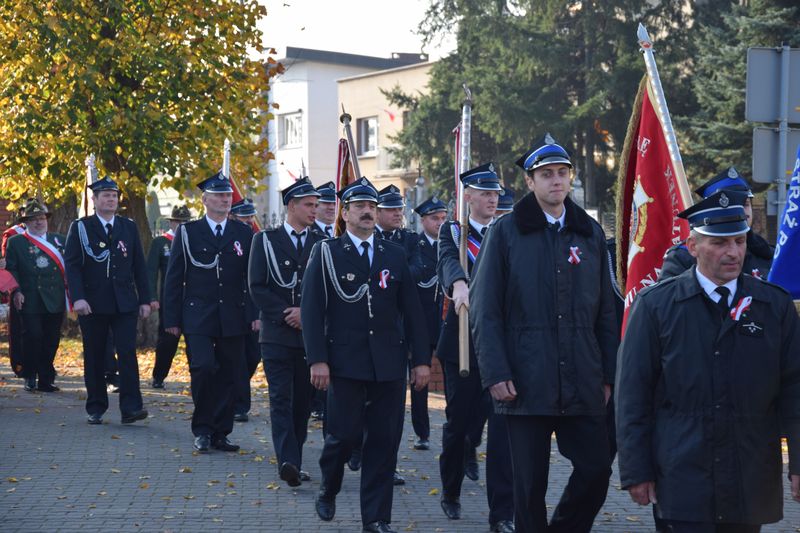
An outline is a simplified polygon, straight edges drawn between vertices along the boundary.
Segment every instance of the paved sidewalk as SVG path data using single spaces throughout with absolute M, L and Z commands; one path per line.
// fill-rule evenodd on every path
M 276 532 L 317 531 L 359 532 L 358 474 L 347 471 L 343 490 L 337 500 L 337 515 L 332 523 L 319 522 L 314 511 L 314 498 L 319 485 L 318 457 L 321 449 L 321 428 L 312 422 L 304 468 L 311 472 L 313 481 L 294 491 L 278 480 L 268 424 L 266 389 L 255 387 L 250 423 L 237 424 L 231 439 L 243 447 L 239 454 L 210 453 L 202 456 L 193 454 L 189 420 L 193 406 L 184 383 L 168 382 L 166 391 L 153 391 L 142 381 L 149 417 L 145 422 L 122 427 L 115 394 L 103 426 L 88 426 L 85 422 L 83 383 L 78 377 L 62 377 L 57 380 L 63 391 L 55 394 L 24 393 L 19 379 L 14 378 L 5 360 L 0 366 L 0 517 L 3 531 L 194 531 L 240 530 Z M 398 531 L 473 532 L 487 531 L 487 507 L 483 482 L 465 481 L 462 499 L 464 514 L 462 521 L 447 521 L 439 506 L 438 458 L 443 418 L 443 403 L 438 395 L 432 395 L 432 451 L 413 451 L 409 418 L 398 465 L 408 484 L 395 490 L 393 525 Z M 627 494 L 619 491 L 615 472 L 606 505 L 598 517 L 594 530 L 600 532 L 652 531 L 650 512 L 631 503 Z M 569 465 L 554 449 L 548 502 L 555 504 L 569 474 Z M 764 531 L 800 531 L 800 506 L 787 499 L 787 520 Z

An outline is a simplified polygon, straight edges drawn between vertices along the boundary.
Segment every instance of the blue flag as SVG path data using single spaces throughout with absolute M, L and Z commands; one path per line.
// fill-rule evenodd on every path
M 768 276 L 768 280 L 785 288 L 791 293 L 794 299 L 800 299 L 800 149 L 799 145 L 797 154 L 797 158 L 792 175 L 787 195 L 785 208 L 783 212 L 773 260 L 773 264 Z

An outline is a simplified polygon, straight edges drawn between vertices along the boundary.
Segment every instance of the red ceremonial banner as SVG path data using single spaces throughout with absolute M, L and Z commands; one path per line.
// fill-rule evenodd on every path
M 639 88 L 622 155 L 622 166 L 620 170 L 617 208 L 618 270 L 619 286 L 624 288 L 625 313 L 623 323 L 623 333 L 631 305 L 637 294 L 646 287 L 656 283 L 663 263 L 664 254 L 668 248 L 688 237 L 689 233 L 688 223 L 676 215 L 686 208 L 680 188 L 688 189 L 682 174 L 678 174 L 671 159 L 662 124 L 652 103 L 654 98 L 646 75 Z
M 338 146 L 336 184 L 336 190 L 339 191 L 355 181 L 355 173 L 352 165 L 351 156 L 347 139 L 340 139 Z M 342 206 L 340 203 L 337 208 L 337 216 L 334 231 L 335 236 L 339 236 L 343 234 L 345 230 L 345 224 L 341 214 Z

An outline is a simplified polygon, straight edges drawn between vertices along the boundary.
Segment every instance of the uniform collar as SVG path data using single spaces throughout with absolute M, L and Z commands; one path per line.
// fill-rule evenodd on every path
M 565 224 L 566 214 L 566 207 L 562 207 L 562 213 L 558 219 L 555 218 L 548 213 L 544 211 L 543 212 L 548 223 L 551 224 L 558 222 L 560 228 L 564 228 Z
M 292 233 L 295 232 L 295 233 L 299 233 L 301 237 L 305 237 L 308 230 L 308 228 L 304 228 L 302 231 L 298 232 L 292 226 L 287 223 L 289 222 L 284 221 L 283 225 L 284 229 L 289 237 L 293 237 Z M 323 230 L 324 232 L 324 227 Z
M 112 228 L 113 228 L 115 220 L 115 215 L 112 215 L 111 219 L 107 220 L 103 218 L 98 214 L 100 213 L 95 213 L 95 215 L 98 219 L 100 221 L 102 228 L 103 226 L 104 230 L 107 224 L 111 224 Z
M 369 242 L 370 248 L 374 248 L 374 234 L 369 236 L 367 239 L 361 239 L 353 234 L 347 229 L 347 234 L 359 252 L 361 254 L 361 246 L 362 242 Z
M 208 217 L 208 215 L 205 215 L 205 218 L 211 229 L 213 235 L 214 234 L 216 233 L 216 227 L 218 224 L 221 225 L 222 229 L 222 233 L 224 233 L 227 221 L 227 219 L 224 219 L 224 220 L 220 222 L 216 222 Z
M 438 241 L 437 239 L 434 239 L 429 236 L 424 230 L 423 233 L 426 238 L 431 246 L 435 246 Z
M 699 268 L 695 268 L 695 274 L 699 284 L 704 291 L 713 301 L 717 302 L 720 299 L 721 295 L 714 290 L 719 286 L 712 281 L 701 272 Z M 738 278 L 736 278 L 723 285 L 724 287 L 728 288 L 730 292 L 729 301 L 730 305 L 738 287 Z
M 481 224 L 476 221 L 470 217 L 469 218 L 469 224 L 474 228 L 480 233 L 483 234 L 483 229 L 487 227 L 489 225 L 487 224 Z

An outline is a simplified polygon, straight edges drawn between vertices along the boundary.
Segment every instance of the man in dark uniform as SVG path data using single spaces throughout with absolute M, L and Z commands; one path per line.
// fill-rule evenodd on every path
M 60 332 L 66 305 L 64 261 L 62 256 L 65 239 L 62 235 L 48 232 L 48 219 L 51 215 L 44 204 L 36 200 L 32 200 L 27 203 L 20 219 L 26 226 L 24 233 L 10 237 L 6 251 L 6 268 L 19 283 L 19 288 L 12 294 L 12 306 L 21 313 L 23 325 L 23 353 L 22 376 L 25 380 L 25 391 L 57 392 L 59 388 L 54 385 L 55 371 L 53 364 L 60 341 Z
M 572 166 L 567 153 L 548 133 L 542 140 L 516 162 L 524 171 L 529 193 L 516 203 L 512 213 L 496 221 L 484 242 L 474 274 L 470 316 L 483 385 L 490 389 L 496 412 L 505 414 L 513 461 L 515 525 L 524 532 L 588 532 L 605 499 L 611 473 L 608 435 L 605 414 L 613 380 L 618 339 L 605 236 L 599 224 L 568 198 Z M 545 501 L 551 457 L 551 440 L 554 432 L 560 453 L 572 463 L 573 471 L 549 523 Z
M 309 228 L 311 232 L 319 235 L 325 238 L 333 238 L 336 220 L 337 210 L 336 187 L 334 182 L 330 181 L 316 188 L 320 195 L 316 214 L 315 223 Z M 311 417 L 316 420 L 323 420 L 323 435 L 327 433 L 327 428 L 324 422 L 325 414 L 326 392 L 312 387 L 311 412 Z
M 190 366 L 192 397 L 195 407 L 192 419 L 193 445 L 198 452 L 207 452 L 210 447 L 229 452 L 240 449 L 227 439 L 233 428 L 235 378 L 244 362 L 245 336 L 259 327 L 247 285 L 247 267 L 253 231 L 245 224 L 228 218 L 232 200 L 232 188 L 229 180 L 220 172 L 198 184 L 206 212 L 205 217 L 180 225 L 173 242 L 164 288 L 164 324 L 166 331 L 178 337 L 182 332 L 191 355 Z
M 163 234 L 153 239 L 147 258 L 147 266 L 150 283 L 151 295 L 159 297 L 151 302 L 151 308 L 159 311 L 158 333 L 155 352 L 155 361 L 152 374 L 152 387 L 156 389 L 163 389 L 165 380 L 168 374 L 179 343 L 179 338 L 164 331 L 163 312 L 160 308 L 164 300 L 164 287 L 171 246 L 177 229 L 181 223 L 189 221 L 192 217 L 188 208 L 184 205 L 176 205 L 167 219 L 169 223 L 169 230 Z
M 322 478 L 315 509 L 322 520 L 332 520 L 335 513 L 335 499 L 341 487 L 345 464 L 352 450 L 365 436 L 360 496 L 363 532 L 390 533 L 394 472 L 400 436 L 398 419 L 403 416 L 408 352 L 407 340 L 412 343 L 412 383 L 420 390 L 427 385 L 430 375 L 430 353 L 415 283 L 411 276 L 405 255 L 400 246 L 374 238 L 377 192 L 365 177 L 339 192 L 344 207 L 342 215 L 348 229 L 339 239 L 322 241 L 314 246 L 304 278 L 301 311 L 303 337 L 313 386 L 328 391 L 327 416 L 328 432 L 320 459 Z
M 465 455 L 470 449 L 471 442 L 467 438 L 478 424 L 482 425 L 490 400 L 481 381 L 481 374 L 477 364 L 475 348 L 470 335 L 469 376 L 460 377 L 458 360 L 459 346 L 459 329 L 457 311 L 461 305 L 469 306 L 469 280 L 489 225 L 495 213 L 501 188 L 492 163 L 488 163 L 463 172 L 460 177 L 469 211 L 469 228 L 461 228 L 457 222 L 446 222 L 441 227 L 439 238 L 438 280 L 442 288 L 451 299 L 441 332 L 436 353 L 443 365 L 447 405 L 445 413 L 447 420 L 443 427 L 442 448 L 439 464 L 442 484 L 441 506 L 448 519 L 459 519 L 461 514 L 460 494 L 465 473 Z M 503 417 L 499 415 L 489 415 L 489 427 L 487 437 L 487 493 L 491 531 L 505 533 L 513 531 L 514 504 L 512 494 L 512 477 L 509 444 Z M 463 229 L 468 232 L 468 271 L 464 272 L 459 260 L 460 233 Z
M 409 262 L 412 275 L 417 284 L 418 293 L 422 304 L 431 353 L 435 351 L 441 325 L 442 305 L 442 298 L 436 273 L 438 258 L 438 237 L 440 228 L 447 218 L 447 206 L 434 195 L 416 207 L 415 211 L 420 217 L 423 229 L 418 236 L 417 245 L 414 249 Z M 418 450 L 429 450 L 430 427 L 427 404 L 428 396 L 428 388 L 418 391 L 411 389 L 411 413 L 412 425 L 417 436 L 414 448 Z
M 92 191 L 96 214 L 81 218 L 72 223 L 68 233 L 64 256 L 67 284 L 74 310 L 78 315 L 83 339 L 84 357 L 84 377 L 87 390 L 86 410 L 89 424 L 101 424 L 103 415 L 108 408 L 108 398 L 105 380 L 106 352 L 109 336 L 112 332 L 118 359 L 120 385 L 119 390 L 119 403 L 123 425 L 147 418 L 148 414 L 144 408 L 140 389 L 136 345 L 137 317 L 148 318 L 150 311 L 150 296 L 145 259 L 136 222 L 116 214 L 119 203 L 119 189 L 116 183 L 107 176 L 88 186 Z
M 245 364 L 240 367 L 236 378 L 234 408 L 234 422 L 247 422 L 249 418 L 249 413 L 251 406 L 251 391 L 250 382 L 256 370 L 261 359 L 259 348 L 259 331 L 252 331 L 245 337 Z M 252 200 L 244 198 L 231 206 L 230 217 L 248 225 L 254 233 L 259 229 L 256 221 L 257 211 Z
M 766 280 L 771 267 L 774 250 L 764 238 L 753 231 L 752 226 L 753 217 L 752 204 L 753 193 L 748 184 L 733 166 L 725 170 L 693 191 L 700 196 L 706 198 L 721 190 L 741 192 L 745 193 L 747 197 L 744 207 L 750 229 L 747 234 L 747 247 L 743 270 L 747 274 Z M 659 280 L 676 276 L 687 270 L 697 262 L 689 252 L 686 243 L 682 241 L 666 251 Z
M 259 340 L 268 387 L 272 438 L 278 461 L 279 477 L 292 487 L 299 486 L 303 480 L 310 481 L 310 476 L 301 470 L 303 446 L 306 440 L 312 387 L 305 355 L 300 317 L 301 287 L 306 265 L 313 245 L 324 238 L 309 231 L 314 223 L 319 194 L 307 177 L 297 181 L 282 191 L 283 202 L 286 207 L 286 220 L 282 226 L 256 234 L 253 240 L 248 277 L 252 297 L 260 311 L 261 327 Z
M 390 185 L 378 192 L 377 220 L 375 227 L 375 233 L 377 237 L 399 244 L 406 253 L 407 257 L 411 256 L 416 246 L 418 236 L 410 230 L 403 227 L 403 211 L 405 204 L 403 197 L 396 185 Z
M 746 193 L 721 190 L 678 215 L 688 220 L 692 232 L 686 244 L 697 264 L 678 276 L 662 281 L 642 291 L 634 301 L 619 354 L 616 392 L 620 479 L 634 501 L 642 505 L 655 503 L 657 516 L 675 533 L 756 533 L 762 525 L 782 519 L 784 470 L 780 442 L 782 433 L 788 437 L 788 471 L 793 499 L 800 502 L 800 356 L 800 323 L 790 295 L 778 286 L 756 279 L 742 270 L 749 228 L 745 211 Z
M 334 182 L 330 181 L 316 188 L 316 190 L 320 195 L 316 215 L 315 222 L 310 228 L 311 231 L 319 234 L 326 238 L 332 238 L 334 235 L 334 231 L 336 219 L 336 190 Z

